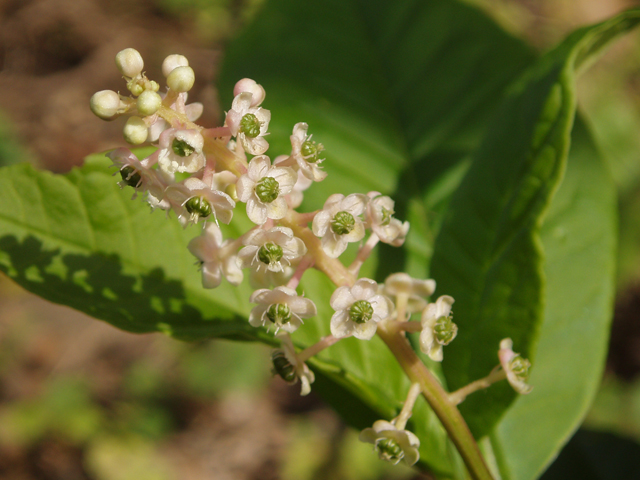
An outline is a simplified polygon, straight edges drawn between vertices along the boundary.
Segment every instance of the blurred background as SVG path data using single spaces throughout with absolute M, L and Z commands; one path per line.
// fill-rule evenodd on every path
M 186 345 L 158 334 L 132 335 L 31 295 L 0 274 L 0 478 L 4 480 L 156 480 L 333 479 L 356 480 L 429 478 L 402 467 L 392 467 L 379 461 L 317 396 L 300 397 L 298 389 L 270 376 L 267 347 L 218 341 Z M 101 122 L 89 112 L 88 100 L 96 90 L 124 88 L 114 63 L 115 53 L 129 46 L 141 51 L 149 78 L 161 78 L 160 66 L 166 54 L 183 53 L 196 71 L 196 85 L 189 95 L 205 105 L 204 126 L 219 126 L 226 106 L 219 105 L 215 82 L 227 42 L 259 11 L 262 0 L 0 0 L 0 166 L 25 160 L 60 174 L 80 164 L 86 155 L 122 145 L 122 122 Z M 618 296 L 609 357 L 602 388 L 585 422 L 586 429 L 571 442 L 547 478 L 624 478 L 620 476 L 593 476 L 593 468 L 580 477 L 560 473 L 567 458 L 591 459 L 602 449 L 594 448 L 603 440 L 616 447 L 606 453 L 619 464 L 619 452 L 639 452 L 640 428 L 640 196 L 640 36 L 636 33 L 620 42 L 580 80 L 579 103 L 620 189 L 621 240 Z M 578 26 L 601 20 L 639 2 L 623 0 L 472 0 L 511 32 L 542 52 Z

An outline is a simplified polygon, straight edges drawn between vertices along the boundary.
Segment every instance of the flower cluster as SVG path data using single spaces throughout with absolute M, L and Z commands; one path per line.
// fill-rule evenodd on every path
M 95 93 L 89 104 L 95 115 L 106 120 L 128 116 L 123 131 L 125 140 L 132 145 L 150 143 L 158 148 L 141 160 L 130 150 L 122 147 L 107 153 L 121 176 L 120 187 L 130 186 L 154 208 L 173 213 L 184 227 L 200 223 L 202 232 L 187 245 L 200 264 L 203 288 L 217 288 L 224 277 L 231 285 L 240 285 L 248 268 L 250 284 L 256 289 L 247 300 L 255 305 L 248 318 L 251 327 L 273 329 L 282 346 L 272 353 L 273 371 L 289 383 L 301 382 L 301 395 L 309 394 L 314 377 L 306 362 L 317 353 L 346 337 L 369 341 L 380 328 L 420 333 L 420 349 L 434 361 L 443 360 L 443 347 L 456 337 L 458 328 L 452 321 L 453 297 L 442 295 L 432 304 L 428 300 L 435 290 L 435 281 L 415 279 L 404 273 L 391 274 L 382 285 L 369 278 L 358 278 L 359 270 L 379 241 L 397 247 L 404 244 L 410 225 L 395 218 L 394 200 L 378 192 L 329 195 L 320 211 L 297 213 L 307 189 L 328 177 L 323 168 L 325 146 L 313 140 L 306 122 L 295 123 L 290 137 L 291 151 L 271 159 L 267 154 L 271 112 L 262 106 L 266 96 L 265 89 L 253 80 L 244 78 L 235 84 L 233 101 L 222 126 L 208 129 L 194 123 L 202 113 L 202 104 L 186 102 L 196 77 L 185 56 L 169 55 L 161 66 L 167 88 L 161 93 L 159 84 L 145 76 L 141 54 L 130 48 L 117 53 L 116 64 L 127 83 L 128 97 L 109 90 Z M 373 443 L 380 457 L 397 464 L 401 459 L 412 466 L 418 459 L 419 439 L 404 428 L 421 388 L 414 383 L 400 415 L 393 421 L 380 420 L 361 433 L 361 440 Z M 291 335 L 318 312 L 314 301 L 298 292 L 299 282 L 307 269 L 316 268 L 329 277 L 337 287 L 329 302 L 334 311 L 329 324 L 331 335 L 297 353 Z M 510 342 L 501 343 L 500 360 L 504 374 L 518 391 L 528 393 L 524 381 L 530 364 L 512 352 Z M 245 203 L 246 216 L 255 226 L 235 238 L 225 238 L 220 225 L 231 223 L 238 203 Z M 355 260 L 347 268 L 339 259 L 351 243 L 359 244 Z

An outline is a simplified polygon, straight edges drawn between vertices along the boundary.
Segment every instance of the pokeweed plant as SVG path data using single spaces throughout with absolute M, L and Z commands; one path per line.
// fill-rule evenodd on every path
M 169 55 L 162 66 L 166 87 L 145 75 L 142 56 L 132 48 L 117 53 L 116 62 L 129 94 L 101 90 L 90 99 L 91 110 L 106 121 L 125 115 L 124 138 L 137 149 L 119 148 L 89 157 L 82 168 L 57 176 L 22 165 L 4 168 L 0 177 L 0 268 L 15 281 L 44 298 L 71 306 L 133 333 L 159 331 L 185 341 L 216 337 L 271 343 L 274 372 L 290 383 L 300 382 L 302 396 L 315 388 L 372 445 L 381 459 L 417 465 L 438 478 L 536 479 L 578 425 L 595 391 L 602 370 L 612 303 L 615 256 L 615 189 L 583 123 L 576 120 L 575 78 L 609 43 L 640 22 L 640 10 L 630 10 L 600 24 L 578 30 L 540 59 L 470 6 L 448 0 L 404 0 L 373 6 L 359 0 L 312 2 L 270 0 L 247 30 L 228 48 L 220 83 L 222 97 L 230 106 L 222 127 L 207 128 L 196 123 L 203 105 L 186 102 L 197 71 L 182 54 Z

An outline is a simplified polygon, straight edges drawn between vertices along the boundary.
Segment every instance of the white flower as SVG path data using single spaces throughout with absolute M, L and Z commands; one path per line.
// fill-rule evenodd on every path
M 293 275 L 299 259 L 295 259 L 291 265 L 283 265 L 283 271 L 272 271 L 266 268 L 255 269 L 251 269 L 249 275 L 249 283 L 251 287 L 255 289 L 265 288 L 269 288 L 276 286 L 286 285 L 289 280 Z
M 232 242 L 231 240 L 224 241 L 219 227 L 214 223 L 209 223 L 204 230 L 203 234 L 191 240 L 188 246 L 189 251 L 202 262 L 202 280 L 204 288 L 214 288 L 220 285 L 222 274 L 233 285 L 238 285 L 242 282 L 243 276 L 242 270 L 237 266 L 236 257 L 232 253 L 224 248 Z
M 291 265 L 292 261 L 296 260 L 305 254 L 307 249 L 303 241 L 299 238 L 294 236 L 293 232 L 290 228 L 284 227 L 274 227 L 267 231 L 260 229 L 256 229 L 250 232 L 244 237 L 243 242 L 245 246 L 238 254 L 239 267 L 244 268 L 251 267 L 256 270 L 263 268 L 273 272 L 284 271 L 284 266 Z
M 310 384 L 314 382 L 315 378 L 313 373 L 304 362 L 299 361 L 289 334 L 281 332 L 278 336 L 282 342 L 282 350 L 279 349 L 272 352 L 272 360 L 274 367 L 273 371 L 290 384 L 295 384 L 299 379 L 301 383 L 301 395 L 304 396 L 309 394 L 311 390 Z
M 265 91 L 263 87 L 253 80 L 248 78 L 245 78 L 240 80 L 235 84 L 234 89 L 234 97 L 235 97 L 244 92 L 252 93 L 252 97 L 250 106 L 255 107 L 259 106 L 263 101 L 266 95 Z
M 304 197 L 303 192 L 307 190 L 313 183 L 313 181 L 305 176 L 300 169 L 297 172 L 297 180 L 293 187 L 292 191 L 288 194 L 287 199 L 290 208 L 294 209 L 300 206 Z M 290 157 L 286 155 L 280 155 L 274 159 L 273 164 L 277 166 L 281 165 L 286 166 Z
M 372 428 L 367 428 L 362 431 L 359 437 L 360 441 L 374 444 L 374 448 L 380 459 L 396 464 L 402 460 L 409 466 L 413 465 L 419 460 L 419 450 L 420 442 L 417 436 L 411 432 L 406 430 L 399 430 L 390 422 L 383 420 L 379 420 L 373 423 Z
M 360 216 L 366 208 L 367 196 L 360 194 L 351 194 L 346 197 L 341 194 L 333 194 L 327 199 L 322 210 L 315 215 L 312 225 L 313 234 L 322 238 L 322 248 L 327 255 L 333 258 L 337 258 L 346 250 L 348 243 L 360 241 L 364 237 L 365 227 Z
M 368 196 L 369 200 L 366 213 L 367 224 L 380 239 L 380 241 L 397 247 L 401 246 L 404 242 L 409 229 L 409 222 L 403 222 L 393 217 L 395 203 L 390 197 L 381 195 L 379 192 L 369 192 Z
M 520 394 L 527 394 L 531 392 L 532 387 L 526 383 L 531 365 L 529 361 L 523 358 L 518 354 L 514 353 L 512 349 L 513 343 L 509 337 L 500 341 L 500 349 L 498 354 L 501 365 L 507 376 L 507 379 L 513 388 Z
M 332 336 L 339 338 L 352 335 L 359 339 L 368 340 L 372 338 L 376 331 L 378 322 L 387 318 L 389 313 L 390 301 L 382 295 L 377 294 L 378 286 L 376 282 L 362 277 L 351 287 L 343 286 L 336 289 L 330 300 L 331 307 L 336 311 L 332 317 L 330 325 Z
M 149 167 L 148 158 L 140 161 L 133 152 L 125 148 L 119 148 L 108 153 L 107 156 L 113 161 L 113 165 L 118 167 L 122 180 L 119 184 L 121 188 L 128 185 L 134 188 L 136 192 L 147 191 L 152 195 L 158 195 L 161 197 L 168 184 L 167 180 L 155 170 Z
M 311 136 L 307 136 L 308 124 L 301 122 L 294 125 L 293 133 L 290 137 L 292 147 L 292 151 L 291 155 L 295 160 L 300 170 L 304 176 L 311 180 L 318 182 L 326 179 L 327 173 L 320 169 L 320 164 L 325 160 L 318 158 L 323 149 L 322 144 L 317 144 L 311 141 Z
M 165 196 L 175 211 L 181 224 L 185 227 L 189 222 L 196 223 L 202 218 L 207 219 L 214 218 L 217 223 L 219 221 L 228 225 L 232 219 L 235 203 L 230 196 L 223 192 L 216 190 L 212 190 L 206 183 L 199 179 L 194 177 L 190 177 L 183 182 L 171 185 L 166 189 Z
M 252 107 L 253 99 L 253 94 L 248 92 L 242 92 L 235 97 L 233 101 L 231 110 L 227 113 L 226 120 L 226 125 L 230 128 L 231 132 L 243 146 L 244 150 L 253 155 L 260 155 L 267 151 L 269 146 L 267 141 L 263 138 L 267 133 L 271 115 L 270 111 L 257 107 Z
M 425 298 L 431 296 L 435 290 L 436 284 L 435 280 L 429 279 L 425 280 L 415 279 L 404 273 L 396 273 L 387 277 L 384 284 L 383 293 L 389 297 L 397 297 L 400 295 L 405 295 L 407 299 L 406 313 L 414 313 L 422 311 L 427 305 Z
M 299 296 L 295 290 L 284 286 L 279 286 L 272 290 L 266 289 L 261 289 L 254 292 L 250 298 L 250 303 L 257 303 L 258 305 L 252 309 L 249 318 L 249 323 L 255 327 L 276 325 L 276 333 L 281 329 L 290 333 L 294 332 L 302 323 L 302 319 L 312 317 L 318 313 L 315 304 L 309 299 Z
M 288 194 L 296 183 L 297 175 L 290 167 L 278 167 L 272 166 L 269 157 L 261 155 L 253 158 L 249 163 L 248 172 L 240 177 L 237 184 L 237 194 L 239 201 L 247 203 L 247 214 L 251 221 L 259 225 L 264 224 L 268 218 L 275 219 L 280 219 L 285 216 L 288 208 L 284 195 Z
M 454 339 L 457 334 L 457 327 L 451 320 L 451 307 L 454 302 L 453 298 L 444 294 L 438 298 L 435 303 L 429 303 L 423 311 L 421 320 L 422 326 L 422 330 L 420 334 L 420 347 L 422 352 L 426 354 L 434 361 L 442 361 L 443 357 L 443 346 L 448 344 Z
M 171 128 L 164 131 L 160 136 L 159 144 L 160 150 L 158 157 L 158 163 L 160 167 L 168 173 L 183 172 L 194 173 L 204 167 L 206 159 L 203 153 L 204 140 L 201 134 L 196 130 L 179 130 Z

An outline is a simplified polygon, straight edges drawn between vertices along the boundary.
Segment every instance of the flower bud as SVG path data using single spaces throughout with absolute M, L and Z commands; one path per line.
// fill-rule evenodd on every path
M 126 77 L 132 78 L 140 74 L 144 66 L 143 60 L 139 52 L 132 48 L 128 48 L 119 52 L 116 56 L 116 64 L 120 72 Z
M 137 108 L 139 113 L 143 116 L 147 116 L 155 114 L 160 107 L 162 103 L 162 99 L 159 94 L 150 90 L 146 90 L 141 93 L 137 100 Z
M 162 67 L 162 72 L 165 77 L 168 77 L 173 70 L 178 67 L 185 66 L 189 66 L 189 63 L 186 57 L 178 54 L 173 54 L 166 57 L 163 62 Z
M 131 116 L 127 121 L 124 127 L 123 132 L 124 139 L 131 144 L 138 145 L 143 143 L 146 141 L 148 134 L 148 128 L 145 122 L 141 118 L 136 116 Z
M 170 89 L 180 93 L 189 91 L 193 87 L 195 80 L 195 74 L 192 68 L 188 66 L 179 66 L 171 71 L 167 78 L 167 84 Z
M 127 84 L 127 88 L 134 96 L 138 96 L 142 94 L 145 90 L 145 88 L 139 78 L 132 78 Z
M 94 93 L 90 100 L 90 108 L 93 113 L 100 118 L 106 120 L 112 120 L 117 114 L 120 107 L 121 101 L 118 93 L 110 90 L 105 90 Z
M 239 201 L 237 193 L 237 188 L 235 184 L 230 184 L 225 188 L 224 193 L 225 193 L 231 197 L 234 202 L 238 202 Z

